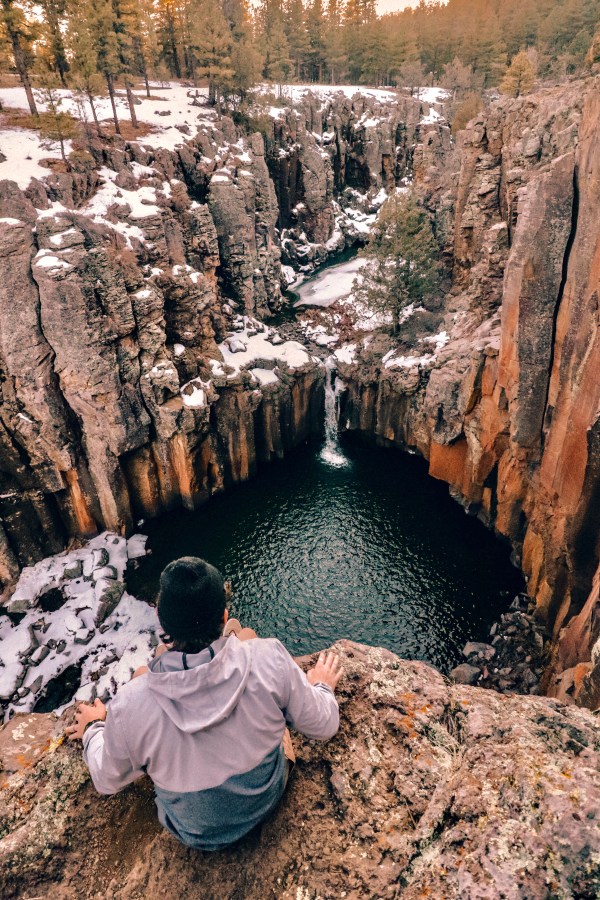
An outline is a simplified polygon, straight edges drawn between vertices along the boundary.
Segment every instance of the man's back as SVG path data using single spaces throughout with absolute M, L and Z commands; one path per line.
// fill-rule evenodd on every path
M 340 717 L 332 688 L 322 684 L 311 685 L 279 641 L 258 639 L 242 642 L 233 636 L 220 638 L 202 652 L 189 656 L 172 650 L 155 659 L 148 673 L 123 687 L 110 705 L 106 723 L 93 724 L 84 735 L 84 752 L 96 788 L 103 793 L 114 793 L 146 771 L 156 785 L 158 813 L 162 823 L 187 844 L 205 849 L 219 849 L 244 835 L 275 807 L 284 790 L 288 767 L 280 747 L 286 723 L 312 738 L 327 739 L 336 733 Z

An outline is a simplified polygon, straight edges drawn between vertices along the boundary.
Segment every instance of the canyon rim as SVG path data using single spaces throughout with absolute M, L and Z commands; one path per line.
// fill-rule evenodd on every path
M 281 811 L 257 841 L 265 860 L 257 867 L 248 848 L 232 852 L 222 870 L 178 850 L 152 824 L 144 786 L 106 804 L 93 832 L 92 877 L 81 896 L 151 897 L 190 877 L 204 878 L 216 897 L 220 878 L 231 896 L 387 896 L 492 897 L 596 896 L 600 883 L 597 815 L 600 684 L 600 224 L 600 89 L 595 76 L 492 101 L 454 137 L 445 118 L 445 92 L 290 87 L 289 104 L 273 105 L 244 122 L 215 112 L 200 90 L 174 82 L 155 91 L 162 99 L 140 99 L 137 117 L 149 127 L 142 137 L 98 136 L 71 155 L 69 170 L 34 154 L 20 163 L 11 142 L 0 167 L 0 574 L 9 635 L 51 589 L 77 593 L 70 582 L 84 576 L 93 587 L 97 630 L 119 609 L 126 561 L 136 556 L 136 523 L 183 507 L 191 510 L 322 432 L 327 379 L 336 368 L 338 430 L 421 455 L 456 500 L 510 545 L 538 621 L 550 635 L 541 697 L 508 696 L 449 684 L 431 668 L 384 652 L 342 642 L 350 676 L 343 703 L 348 719 L 338 747 L 321 759 L 303 743 L 289 812 L 316 836 L 315 852 L 307 850 Z M 0 850 L 7 898 L 52 882 L 59 896 L 77 896 L 78 828 L 89 823 L 91 787 L 78 756 L 57 742 L 53 716 L 12 718 L 1 733 Z M 413 310 L 400 340 L 371 327 L 344 299 L 290 320 L 288 287 L 337 255 L 363 244 L 386 196 L 409 185 L 419 188 L 442 250 L 444 295 L 433 311 Z M 18 713 L 44 692 L 34 669 L 56 651 L 33 625 L 19 651 L 22 669 L 2 682 L 1 701 Z M 74 572 L 47 560 L 88 541 L 89 571 Z M 103 846 L 125 822 L 136 840 L 122 840 L 116 859 Z M 494 767 L 509 747 L 515 781 L 502 781 Z M 24 105 L 19 88 L 0 90 L 6 109 Z M 85 620 L 72 632 L 83 648 L 90 639 Z M 338 823 L 333 843 L 328 847 L 322 819 Z M 116 879 L 101 873 L 107 861 L 123 868 Z

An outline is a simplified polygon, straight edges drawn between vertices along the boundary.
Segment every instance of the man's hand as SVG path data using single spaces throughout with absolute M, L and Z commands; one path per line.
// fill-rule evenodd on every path
M 102 721 L 106 719 L 106 707 L 102 701 L 97 698 L 94 702 L 94 704 L 82 703 L 78 706 L 74 724 L 65 729 L 70 740 L 82 739 L 86 725 L 90 722 L 98 720 Z
M 316 665 L 307 672 L 307 678 L 310 684 L 322 683 L 330 687 L 334 690 L 343 674 L 343 669 L 341 666 L 339 656 L 332 652 L 325 653 L 323 652 L 319 654 Z

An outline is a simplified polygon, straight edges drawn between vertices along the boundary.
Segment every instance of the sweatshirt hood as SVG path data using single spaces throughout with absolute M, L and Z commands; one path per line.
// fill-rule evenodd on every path
M 150 668 L 147 681 L 148 689 L 159 706 L 177 728 L 186 733 L 192 734 L 206 730 L 226 720 L 236 708 L 244 692 L 251 668 L 252 641 L 242 642 L 233 638 L 219 639 L 213 646 L 216 654 L 212 660 L 195 665 L 187 670 L 169 671 L 154 671 L 158 659 Z

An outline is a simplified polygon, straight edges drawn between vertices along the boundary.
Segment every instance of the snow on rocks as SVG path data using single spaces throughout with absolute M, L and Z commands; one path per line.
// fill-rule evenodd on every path
M 271 369 L 256 367 L 249 370 L 251 375 L 257 380 L 261 387 L 276 383 L 279 381 L 277 374 Z
M 122 207 L 124 212 L 131 218 L 145 218 L 160 213 L 160 209 L 156 204 L 156 189 L 149 185 L 142 185 L 138 184 L 134 190 L 128 190 L 119 186 L 115 183 L 118 173 L 106 167 L 99 168 L 99 174 L 105 182 L 83 208 L 82 212 L 103 223 L 110 207 Z
M 284 341 L 278 333 L 252 317 L 240 316 L 233 323 L 235 333 L 227 337 L 219 346 L 225 362 L 233 371 L 227 378 L 236 378 L 241 371 L 256 367 L 261 368 L 262 362 L 276 362 L 284 368 L 292 369 L 301 368 L 312 360 L 303 345 L 295 341 Z
M 432 351 L 419 355 L 404 354 L 397 356 L 398 348 L 393 348 L 384 355 L 382 359 L 382 363 L 386 369 L 401 368 L 428 367 L 432 365 L 436 362 L 438 354 L 446 345 L 450 340 L 450 335 L 444 330 L 435 335 L 418 339 L 420 344 L 425 344 L 432 345 Z M 421 309 L 421 306 L 416 309 L 413 304 L 405 309 L 401 321 L 404 321 L 415 312 Z
M 303 322 L 301 325 L 303 331 L 307 338 L 313 341 L 319 346 L 327 347 L 336 343 L 339 339 L 339 334 L 336 332 L 330 334 L 324 325 L 311 326 L 308 322 Z
M 398 348 L 394 348 L 386 354 L 382 359 L 382 363 L 386 369 L 424 367 L 432 363 L 435 359 L 435 354 L 426 354 L 419 356 L 406 355 L 394 356 Z
M 302 99 L 305 95 L 310 93 L 324 100 L 330 100 L 341 94 L 350 99 L 357 94 L 372 97 L 382 102 L 388 102 L 397 98 L 397 93 L 392 89 L 379 89 L 362 86 L 350 85 L 289 84 L 282 87 L 282 94 L 285 102 L 296 103 Z M 270 107 L 267 111 L 272 118 L 279 118 L 283 111 L 281 107 Z M 272 91 L 272 85 L 260 85 L 256 92 L 263 93 Z
M 79 684 L 74 700 L 90 700 L 97 696 L 107 701 L 114 694 L 118 685 L 128 680 L 135 669 L 147 661 L 157 640 L 158 621 L 153 607 L 126 594 L 123 581 L 127 561 L 145 555 L 146 535 L 135 535 L 128 540 L 114 533 L 106 532 L 88 542 L 84 547 L 47 558 L 23 570 L 15 591 L 6 605 L 9 616 L 0 616 L 0 704 L 7 720 L 13 712 L 31 712 L 55 679 L 72 667 L 76 667 Z
M 438 352 L 449 342 L 450 338 L 447 332 L 444 330 L 438 333 L 438 334 L 421 339 L 423 343 L 433 344 L 435 354 Z
M 194 378 L 182 386 L 180 392 L 185 406 L 197 409 L 208 406 L 208 393 L 210 390 L 211 382 L 205 382 L 198 378 Z
M 357 346 L 354 344 L 345 344 L 334 352 L 335 359 L 340 363 L 351 364 L 354 362 L 356 353 Z

